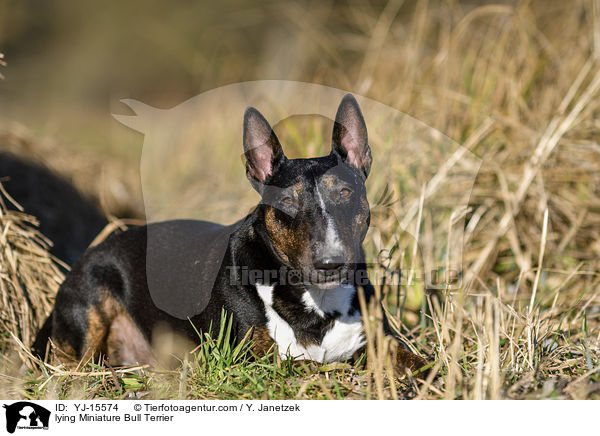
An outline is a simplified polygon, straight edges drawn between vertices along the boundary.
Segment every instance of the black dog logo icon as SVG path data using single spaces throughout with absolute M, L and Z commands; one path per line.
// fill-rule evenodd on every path
M 51 412 L 43 407 L 31 402 L 23 401 L 3 406 L 6 410 L 6 428 L 9 433 L 13 433 L 17 427 L 27 429 L 47 429 L 49 424 L 49 420 Z

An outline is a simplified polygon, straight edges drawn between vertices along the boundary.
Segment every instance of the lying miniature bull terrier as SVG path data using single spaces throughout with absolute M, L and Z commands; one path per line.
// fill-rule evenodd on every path
M 326 362 L 347 360 L 366 345 L 357 288 L 362 288 L 367 300 L 373 296 L 373 288 L 368 279 L 362 244 L 369 226 L 370 214 L 365 185 L 372 161 L 365 123 L 357 101 L 348 93 L 340 103 L 333 128 L 331 153 L 327 156 L 307 159 L 287 159 L 271 127 L 258 110 L 249 107 L 244 114 L 243 139 L 247 178 L 261 196 L 261 202 L 249 215 L 231 226 L 191 220 L 174 220 L 133 228 L 110 237 L 98 246 L 90 248 L 74 266 L 59 290 L 53 311 L 39 333 L 33 347 L 35 353 L 44 357 L 49 338 L 65 353 L 76 359 L 103 354 L 114 364 L 152 362 L 151 342 L 157 325 L 165 326 L 197 343 L 200 339 L 198 332 L 218 331 L 223 309 L 233 317 L 233 336 L 237 342 L 250 332 L 255 352 L 266 352 L 274 343 L 282 356 Z M 398 366 L 416 370 L 426 363 L 400 345 L 396 360 Z M 386 322 L 386 333 L 391 334 Z

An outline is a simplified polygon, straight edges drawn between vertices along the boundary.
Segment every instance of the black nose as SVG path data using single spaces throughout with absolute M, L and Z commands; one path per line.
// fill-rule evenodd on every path
M 345 264 L 344 260 L 346 260 L 341 256 L 335 256 L 331 257 L 322 258 L 314 262 L 314 266 L 316 270 L 333 271 L 338 270 L 342 268 Z

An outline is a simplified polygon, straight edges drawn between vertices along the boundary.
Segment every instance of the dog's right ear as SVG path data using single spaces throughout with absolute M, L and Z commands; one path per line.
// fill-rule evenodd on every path
M 334 125 L 332 139 L 333 151 L 339 155 L 343 161 L 356 169 L 366 178 L 370 171 L 372 160 L 370 148 L 368 144 L 368 137 L 366 125 L 360 108 L 355 98 L 350 94 L 346 94 L 343 98 L 338 108 Z
M 244 116 L 243 131 L 243 142 L 244 152 L 246 159 L 246 174 L 253 186 L 260 192 L 258 185 L 265 184 L 274 173 L 279 165 L 285 158 L 282 148 L 277 137 L 268 122 L 258 110 L 252 107 L 248 107 L 245 112 Z

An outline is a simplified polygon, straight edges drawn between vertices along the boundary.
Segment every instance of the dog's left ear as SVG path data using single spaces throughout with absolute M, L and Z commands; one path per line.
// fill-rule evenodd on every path
M 370 148 L 368 144 L 367 128 L 359 106 L 355 98 L 350 94 L 346 94 L 343 98 L 338 108 L 332 134 L 332 145 L 333 151 L 339 155 L 345 163 L 357 169 L 366 178 L 370 171 L 372 160 Z

